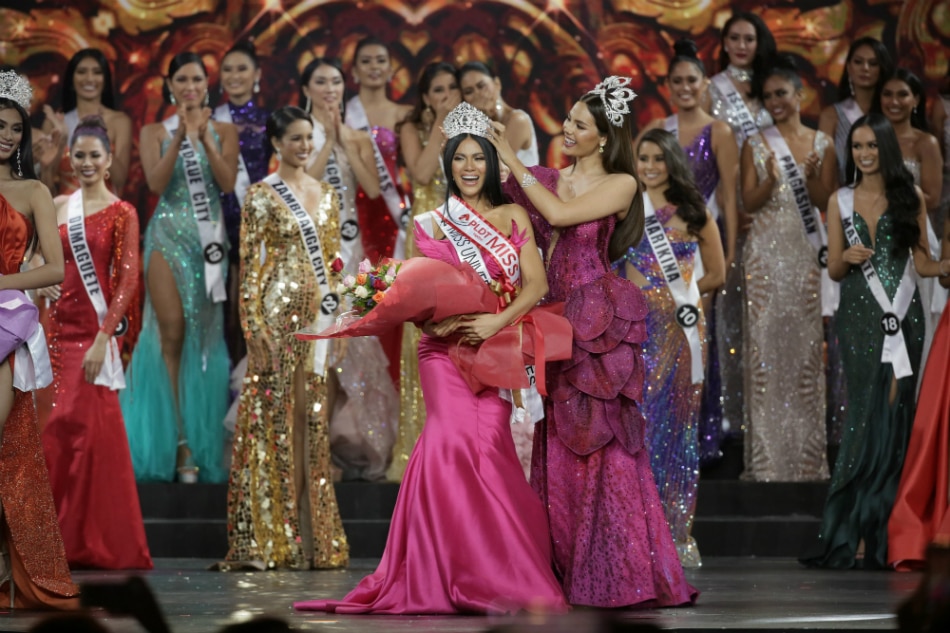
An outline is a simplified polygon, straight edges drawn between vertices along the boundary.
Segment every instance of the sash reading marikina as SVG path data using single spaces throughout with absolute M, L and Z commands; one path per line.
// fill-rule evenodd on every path
M 107 316 L 108 310 L 85 233 L 85 218 L 83 206 L 82 189 L 70 194 L 67 207 L 67 229 L 68 241 L 86 292 L 97 314 L 98 322 L 101 327 Z M 113 391 L 126 388 L 122 363 L 115 335 L 109 339 L 103 364 L 93 384 L 107 387 Z M 116 335 L 122 335 L 128 328 L 128 321 L 124 316 L 116 331 Z
M 397 259 L 405 258 L 406 228 L 412 213 L 408 197 L 401 195 L 389 170 L 374 137 L 367 115 L 359 96 L 355 96 L 347 103 L 345 120 L 346 124 L 355 129 L 368 132 L 373 146 L 375 162 L 380 184 L 381 193 L 392 218 L 399 228 L 393 257 Z
M 240 151 L 238 153 L 238 170 L 236 179 L 234 192 L 239 205 L 243 206 L 244 200 L 248 189 L 251 183 L 244 159 Z M 233 120 L 228 103 L 225 103 L 218 106 L 214 111 L 213 115 L 214 119 L 225 123 L 229 123 L 233 124 Z
M 817 253 L 817 260 L 821 270 L 821 299 L 823 316 L 832 316 L 837 308 L 838 296 L 838 288 L 836 283 L 832 281 L 827 271 L 827 235 L 817 208 L 811 202 L 803 172 L 797 164 L 788 145 L 776 127 L 770 126 L 761 132 L 775 155 L 779 167 L 792 191 L 793 198 L 800 214 L 808 240 Z
M 654 207 L 648 194 L 644 193 L 645 232 L 651 247 L 675 304 L 675 320 L 682 329 L 686 337 L 690 352 L 691 380 L 693 384 L 703 383 L 704 369 L 701 340 L 698 326 L 700 315 L 698 306 L 701 298 L 697 282 L 697 275 L 695 270 L 688 286 L 683 279 L 677 260 L 662 224 L 656 216 Z M 697 251 L 697 258 L 701 257 Z
M 746 139 L 758 132 L 758 127 L 752 114 L 743 98 L 727 74 L 723 72 L 714 76 L 711 80 L 727 102 L 731 111 L 735 114 L 743 138 L 735 138 L 740 148 Z
M 903 378 L 913 375 L 905 340 L 901 328 L 901 324 L 913 299 L 915 286 L 911 257 L 908 257 L 901 280 L 893 301 L 889 300 L 882 283 L 875 270 L 870 257 L 861 264 L 861 270 L 872 294 L 884 313 L 881 319 L 880 326 L 885 336 L 881 359 L 882 363 L 891 363 L 896 378 Z M 843 229 L 848 243 L 853 246 L 862 244 L 854 224 L 854 190 L 849 187 L 838 189 L 837 196 Z
M 320 311 L 317 321 L 318 328 L 322 331 L 335 323 L 335 314 L 340 304 L 340 297 L 331 290 L 329 276 L 317 226 L 292 190 L 275 172 L 265 178 L 264 182 L 273 188 L 290 211 L 296 221 L 321 294 Z M 322 376 L 326 373 L 329 339 L 314 340 L 314 373 Z
M 210 201 L 203 173 L 196 151 L 186 133 L 179 148 L 179 155 L 184 163 L 184 170 L 191 203 L 198 229 L 203 255 L 206 292 L 213 302 L 223 302 L 226 298 L 225 280 L 226 272 L 224 264 L 226 252 L 224 246 L 226 240 L 223 223 L 212 219 Z M 179 125 L 178 115 L 174 115 L 162 122 L 169 135 L 173 136 Z
M 706 207 L 710 212 L 714 220 L 718 220 L 720 213 L 716 196 L 718 187 L 714 189 L 706 200 Z M 663 123 L 664 129 L 674 135 L 679 142 L 678 127 L 678 116 L 674 114 L 666 118 Z
M 341 242 L 340 247 L 340 257 L 346 266 L 355 265 L 362 256 L 362 247 L 360 239 L 360 232 L 355 209 L 348 201 L 348 197 L 346 193 L 347 185 L 339 163 L 336 158 L 336 147 L 329 154 L 325 169 L 323 180 L 332 186 L 336 192 L 338 200 Z M 310 161 L 314 161 L 327 141 L 326 133 L 321 123 L 311 116 L 311 120 L 314 126 L 313 130 L 315 151 L 311 154 Z

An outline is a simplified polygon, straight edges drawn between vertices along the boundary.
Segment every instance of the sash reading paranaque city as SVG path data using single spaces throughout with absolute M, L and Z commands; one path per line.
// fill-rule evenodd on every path
M 716 198 L 716 188 L 706 200 L 706 207 L 710 212 L 714 220 L 718 220 L 720 212 Z M 668 117 L 664 120 L 664 129 L 674 135 L 679 142 L 678 127 L 678 116 L 675 114 Z
M 704 366 L 702 352 L 702 344 L 698 327 L 700 315 L 698 307 L 701 298 L 697 282 L 696 269 L 688 286 L 683 279 L 678 262 L 662 225 L 655 213 L 654 207 L 648 194 L 644 193 L 645 233 L 675 304 L 675 318 L 678 325 L 682 328 L 688 343 L 691 359 L 691 382 L 696 385 L 704 381 Z
M 405 255 L 406 229 L 411 213 L 408 197 L 401 195 L 387 166 L 373 135 L 365 109 L 359 97 L 355 96 L 347 103 L 345 120 L 347 125 L 355 129 L 368 132 L 373 146 L 375 162 L 380 184 L 381 195 L 384 200 L 392 218 L 399 229 L 393 257 L 401 260 Z
M 340 297 L 331 290 L 325 257 L 323 252 L 317 227 L 312 218 L 291 189 L 275 172 L 263 180 L 273 188 L 290 211 L 296 221 L 321 294 L 320 311 L 317 322 L 320 331 L 333 325 L 336 312 L 340 304 Z M 325 376 L 329 346 L 329 339 L 314 340 L 314 373 Z
M 98 321 L 100 328 L 108 315 L 108 308 L 96 270 L 85 232 L 85 218 L 81 188 L 69 196 L 67 207 L 67 229 L 68 241 L 86 292 L 97 314 Z M 121 359 L 115 336 L 109 339 L 103 364 L 93 384 L 106 387 L 113 391 L 122 389 L 126 386 Z M 128 328 L 128 319 L 124 315 L 114 335 L 123 335 Z
M 913 375 L 905 340 L 901 328 L 901 323 L 905 317 L 914 296 L 915 286 L 912 258 L 908 257 L 901 280 L 895 295 L 894 301 L 890 301 L 869 257 L 861 265 L 861 270 L 872 294 L 884 313 L 879 324 L 885 336 L 881 359 L 882 363 L 891 362 L 896 379 Z M 854 224 L 854 190 L 849 187 L 838 189 L 837 196 L 843 229 L 848 243 L 853 246 L 862 244 Z
M 239 205 L 243 206 L 244 200 L 248 189 L 250 185 L 250 180 L 246 165 L 242 155 L 239 150 L 238 155 L 238 170 L 236 179 L 234 192 Z M 218 106 L 214 111 L 213 115 L 214 119 L 226 123 L 233 123 L 233 121 L 228 102 Z
M 222 222 L 212 220 L 210 202 L 207 187 L 197 153 L 186 133 L 179 148 L 179 155 L 184 162 L 184 168 L 189 196 L 197 225 L 203 254 L 206 292 L 213 302 L 221 302 L 226 299 L 225 278 L 226 273 L 224 265 L 225 254 L 224 243 L 226 239 Z M 175 115 L 162 122 L 170 137 L 174 135 L 179 125 L 179 117 Z
M 362 249 L 359 226 L 356 216 L 356 211 L 348 202 L 346 191 L 347 185 L 342 173 L 340 165 L 336 158 L 336 148 L 333 148 L 329 155 L 322 179 L 333 187 L 337 195 L 339 210 L 340 233 L 341 237 L 340 254 L 342 261 L 347 265 L 354 264 L 362 255 Z M 317 150 L 312 152 L 308 162 L 308 168 L 327 141 L 325 129 L 320 122 L 311 116 L 311 121 L 313 125 L 314 146 Z

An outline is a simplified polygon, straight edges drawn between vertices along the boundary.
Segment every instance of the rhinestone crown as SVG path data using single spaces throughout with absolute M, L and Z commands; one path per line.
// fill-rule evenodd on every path
M 0 71 L 0 98 L 10 99 L 20 105 L 25 111 L 29 111 L 33 93 L 32 89 L 27 79 L 13 71 Z
M 631 111 L 629 104 L 637 97 L 636 93 L 628 87 L 631 82 L 630 77 L 610 76 L 604 80 L 588 93 L 598 95 L 603 103 L 606 115 L 611 124 L 617 127 L 623 127 L 624 116 L 629 115 Z
M 480 110 L 466 102 L 462 102 L 451 111 L 444 119 L 443 128 L 449 139 L 462 134 L 471 134 L 487 138 L 491 128 L 491 119 Z

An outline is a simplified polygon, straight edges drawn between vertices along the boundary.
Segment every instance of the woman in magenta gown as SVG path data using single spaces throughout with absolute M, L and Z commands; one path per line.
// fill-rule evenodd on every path
M 502 233 L 512 232 L 507 240 L 520 256 L 521 291 L 501 313 L 454 317 L 426 326 L 419 348 L 419 368 L 427 415 L 425 425 L 407 465 L 392 520 L 386 548 L 378 568 L 341 601 L 321 600 L 296 603 L 295 608 L 343 613 L 410 614 L 494 613 L 527 610 L 561 612 L 568 608 L 551 567 L 551 546 L 543 506 L 524 478 L 509 428 L 511 404 L 501 399 L 496 388 L 473 393 L 448 354 L 453 345 L 478 344 L 530 310 L 548 289 L 526 211 L 503 201 L 495 151 L 483 137 L 490 121 L 468 105 L 460 104 L 481 121 L 453 134 L 452 111 L 444 124 L 450 136 L 443 159 L 451 193 Z M 451 241 L 442 238 L 441 225 L 436 223 L 431 236 L 417 228 L 416 243 L 424 255 L 457 265 L 461 261 Z M 492 279 L 505 281 L 501 266 L 484 249 L 480 250 Z
M 502 125 L 495 122 L 492 136 L 500 157 L 512 170 L 504 188 L 511 199 L 528 209 L 538 242 L 545 255 L 549 292 L 545 301 L 565 301 L 564 315 L 573 325 L 574 348 L 571 360 L 549 363 L 545 418 L 535 432 L 531 479 L 548 512 L 556 569 L 570 604 L 612 608 L 689 605 L 698 593 L 686 582 L 651 472 L 649 453 L 644 448 L 644 420 L 640 410 L 644 375 L 641 345 L 646 339 L 647 302 L 637 286 L 612 274 L 609 263 L 639 241 L 643 232 L 644 214 L 634 170 L 629 102 L 635 97 L 627 78 L 610 77 L 575 103 L 564 122 L 564 154 L 574 159 L 572 165 L 560 171 L 541 167 L 526 169 L 504 139 Z

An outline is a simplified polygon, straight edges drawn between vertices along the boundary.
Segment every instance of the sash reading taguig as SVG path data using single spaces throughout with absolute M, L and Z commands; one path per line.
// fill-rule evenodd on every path
M 901 378 L 913 375 L 906 343 L 901 328 L 901 323 L 905 317 L 914 296 L 915 286 L 912 258 L 908 257 L 894 300 L 890 301 L 870 258 L 861 263 L 861 270 L 874 298 L 883 311 L 880 326 L 885 336 L 881 359 L 882 363 L 891 363 L 896 377 Z M 862 244 L 854 224 L 854 190 L 849 187 L 838 189 L 837 196 L 842 224 L 847 242 L 852 246 Z
M 245 162 L 242 155 L 239 150 L 238 155 L 238 170 L 235 183 L 234 193 L 240 206 L 243 206 L 244 200 L 248 189 L 250 185 L 250 179 Z M 233 124 L 233 120 L 228 103 L 223 103 L 215 109 L 213 115 L 214 119 L 225 123 L 229 123 Z
M 706 206 L 712 215 L 714 220 L 718 220 L 720 212 L 716 198 L 716 189 L 714 189 L 706 200 Z M 674 135 L 679 142 L 678 127 L 678 116 L 675 114 L 668 117 L 664 120 L 664 129 Z
M 86 237 L 82 190 L 80 189 L 69 196 L 67 208 L 67 229 L 68 241 L 86 292 L 95 310 L 100 328 L 107 317 L 108 309 Z M 113 336 L 109 339 L 103 364 L 93 384 L 106 387 L 113 391 L 122 389 L 126 386 L 120 354 L 115 336 L 120 336 L 128 330 L 128 318 L 124 316 Z
M 321 331 L 333 325 L 340 302 L 339 296 L 331 290 L 325 255 L 322 250 L 318 229 L 312 218 L 291 189 L 275 172 L 265 178 L 264 182 L 272 187 L 292 214 L 297 223 L 321 296 L 317 326 Z M 329 339 L 314 340 L 314 373 L 322 376 L 326 373 L 329 344 Z
M 362 246 L 360 238 L 360 231 L 355 209 L 349 200 L 346 190 L 348 186 L 342 172 L 341 166 L 336 157 L 336 147 L 330 152 L 322 179 L 333 187 L 338 199 L 341 243 L 340 248 L 340 256 L 345 265 L 355 264 L 362 256 Z M 308 162 L 308 167 L 314 161 L 321 148 L 328 142 L 325 130 L 320 122 L 311 116 L 311 121 L 314 125 L 313 132 L 314 146 L 317 150 L 312 153 Z
M 762 131 L 763 136 L 774 153 L 779 167 L 792 191 L 793 198 L 801 217 L 808 241 L 814 249 L 821 272 L 821 300 L 823 316 L 832 316 L 837 308 L 839 297 L 838 285 L 829 277 L 827 269 L 827 236 L 817 208 L 811 203 L 804 174 L 797 164 L 788 145 L 776 127 L 770 126 Z
M 376 142 L 364 107 L 359 97 L 355 96 L 347 103 L 345 120 L 347 125 L 355 129 L 368 132 L 373 146 L 376 169 L 379 178 L 381 195 L 393 220 L 399 228 L 393 257 L 397 259 L 405 258 L 406 229 L 412 213 L 408 197 L 401 194 Z
M 190 201 L 198 228 L 203 255 L 206 292 L 213 302 L 221 302 L 226 300 L 225 276 L 226 272 L 224 264 L 226 252 L 224 246 L 226 238 L 223 223 L 212 219 L 210 202 L 206 183 L 196 150 L 186 134 L 183 138 L 179 150 L 179 155 L 184 162 L 184 168 Z M 170 137 L 174 135 L 179 125 L 179 117 L 175 115 L 162 122 Z

